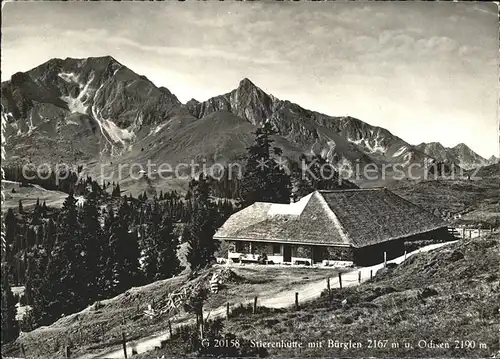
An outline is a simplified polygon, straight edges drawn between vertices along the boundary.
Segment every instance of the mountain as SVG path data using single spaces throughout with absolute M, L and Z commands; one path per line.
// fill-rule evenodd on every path
M 492 155 L 489 159 L 488 157 L 488 163 L 491 164 L 496 164 L 500 163 L 500 158 L 495 157 L 497 156 Z
M 276 129 L 275 142 L 289 159 L 298 159 L 301 154 L 320 154 L 338 167 L 374 164 L 402 164 L 406 167 L 412 163 L 434 161 L 444 151 L 439 148 L 432 151 L 426 146 L 413 146 L 384 128 L 373 126 L 350 116 L 336 117 L 305 109 L 299 105 L 268 94 L 248 79 L 244 78 L 234 90 L 201 102 L 193 99 L 183 104 L 166 87 L 157 87 L 145 77 L 137 74 L 110 56 L 79 59 L 52 59 L 30 71 L 15 73 L 9 81 L 2 82 L 2 110 L 8 119 L 6 147 L 10 162 L 57 163 L 84 164 L 102 176 L 117 170 L 119 165 L 136 163 L 145 166 L 149 161 L 156 164 L 167 163 L 173 166 L 180 163 L 223 163 L 239 161 L 253 139 L 253 131 L 265 121 L 270 121 Z M 457 148 L 456 152 L 445 150 L 463 163 L 481 160 L 465 148 Z
M 365 164 L 374 162 L 391 163 L 403 163 L 407 157 L 413 160 L 422 160 L 427 157 L 405 141 L 382 128 L 370 125 L 352 117 L 333 117 L 303 108 L 297 104 L 279 99 L 272 95 L 267 94 L 248 79 L 243 79 L 237 88 L 226 94 L 214 97 L 202 102 L 191 100 L 186 104 L 192 115 L 199 118 L 221 111 L 230 112 L 257 126 L 266 121 L 272 122 L 279 134 L 290 142 L 302 149 L 304 153 L 323 155 L 333 162 L 341 164 L 347 162 L 352 163 L 358 162 Z
M 432 142 L 430 143 L 422 143 L 417 146 L 419 150 L 439 161 L 457 165 L 462 168 L 467 170 L 479 167 L 485 166 L 491 163 L 489 160 L 485 159 L 476 153 L 465 144 L 461 143 L 453 147 L 445 147 L 438 142 Z
M 111 57 L 100 57 L 81 59 L 53 59 L 27 72 L 14 74 L 10 81 L 2 82 L 2 106 L 9 119 L 7 149 L 12 159 L 31 160 L 35 162 L 46 161 L 65 161 L 88 160 L 105 155 L 119 154 L 143 134 L 146 129 L 161 123 L 169 123 L 186 117 L 192 118 L 176 97 L 165 88 L 158 88 L 146 78 L 138 75 Z

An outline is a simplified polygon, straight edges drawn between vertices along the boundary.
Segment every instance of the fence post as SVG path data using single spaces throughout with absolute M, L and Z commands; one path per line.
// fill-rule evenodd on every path
M 330 283 L 330 279 L 328 276 L 327 281 L 327 287 L 328 295 L 331 296 L 331 288 Z
M 24 345 L 22 342 L 20 345 L 20 351 L 23 358 L 26 358 L 26 355 Z
M 359 270 L 358 273 L 358 282 L 361 283 L 361 270 Z
M 299 308 L 299 302 L 298 298 L 299 294 L 297 291 L 295 294 L 295 306 L 298 311 Z
M 124 354 L 124 358 L 127 358 L 126 343 L 126 335 L 124 331 L 122 331 L 122 343 Z
M 404 259 L 406 262 L 407 256 L 407 252 L 405 249 L 404 255 Z
M 342 289 L 342 283 L 341 274 L 339 271 L 338 275 L 339 281 L 339 288 Z
M 387 255 L 385 251 L 384 252 L 384 269 L 387 265 Z
M 481 235 L 481 230 L 479 227 L 478 232 L 478 237 L 482 236 Z
M 65 358 L 70 358 L 71 352 L 70 354 L 70 349 L 68 345 L 66 345 L 65 348 Z
M 230 311 L 230 307 L 229 302 L 227 302 L 226 307 L 226 319 L 229 320 Z
M 253 314 L 256 314 L 257 308 L 257 301 L 258 297 L 256 297 L 258 296 L 254 297 L 253 312 Z
M 172 339 L 173 334 L 172 330 L 171 321 L 169 318 L 168 323 L 169 329 L 170 339 Z
M 373 270 L 370 270 L 370 281 L 373 277 Z

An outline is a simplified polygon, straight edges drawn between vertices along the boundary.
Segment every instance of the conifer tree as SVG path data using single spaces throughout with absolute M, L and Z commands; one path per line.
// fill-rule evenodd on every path
M 50 284 L 46 275 L 48 263 L 48 253 L 42 246 L 36 246 L 30 250 L 30 252 L 27 258 L 27 266 L 25 288 L 25 293 L 26 303 L 32 307 L 30 314 L 30 325 L 33 328 L 40 325 L 50 325 L 57 317 L 57 313 L 53 313 L 49 312 L 48 303 L 52 296 L 50 292 L 51 288 Z
M 141 283 L 141 278 L 139 266 L 139 262 L 140 252 L 138 242 L 137 232 L 129 229 L 129 225 L 131 218 L 131 208 L 125 199 L 119 209 L 118 214 L 114 221 L 111 225 L 109 243 L 110 257 L 107 264 L 112 272 L 112 279 L 109 290 L 113 293 L 117 294 Z
M 110 196 L 115 197 L 120 197 L 121 195 L 121 191 L 120 186 L 119 184 L 115 184 L 117 185 L 113 188 L 112 195 Z
M 16 239 L 16 235 L 18 232 L 18 224 L 13 209 L 9 208 L 6 214 L 4 223 L 4 229 L 5 233 L 3 249 L 4 253 L 2 258 L 4 258 L 8 261 L 12 260 L 11 259 L 12 249 L 14 245 Z
M 169 278 L 178 273 L 180 269 L 180 263 L 177 254 L 177 248 L 178 242 L 173 232 L 173 225 L 171 219 L 167 216 L 162 220 L 161 216 L 153 206 L 152 217 L 148 224 L 148 232 L 147 237 L 144 243 L 144 261 L 143 265 L 146 278 L 148 282 Z
M 215 259 L 214 254 L 220 243 L 213 238 L 216 227 L 216 210 L 209 196 L 210 190 L 206 180 L 201 174 L 198 181 L 192 180 L 190 184 L 190 190 L 193 196 L 194 207 L 191 218 L 186 228 L 184 241 L 188 241 L 189 247 L 188 252 L 186 257 L 191 266 L 191 270 L 194 272 L 212 263 Z
M 175 235 L 172 221 L 170 217 L 164 217 L 159 235 L 160 241 L 158 248 L 158 267 L 156 280 L 169 278 L 179 273 L 180 269 L 180 262 L 177 256 L 178 240 Z
M 49 218 L 46 223 L 46 227 L 44 232 L 43 243 L 44 246 L 50 254 L 52 250 L 56 241 L 57 233 L 57 231 L 56 224 L 52 218 Z
M 80 213 L 80 219 L 83 245 L 86 249 L 86 271 L 87 277 L 85 281 L 88 285 L 88 295 L 90 302 L 97 300 L 103 291 L 104 282 L 101 277 L 106 274 L 106 263 L 107 245 L 100 223 L 100 212 L 98 208 L 95 196 L 93 191 L 86 200 Z
M 158 269 L 158 253 L 157 248 L 161 240 L 160 236 L 161 222 L 161 215 L 157 201 L 155 200 L 151 209 L 148 213 L 146 225 L 146 235 L 144 239 L 142 239 L 143 255 L 143 262 L 142 266 L 147 281 L 150 282 L 155 279 Z
M 18 324 L 16 320 L 16 302 L 9 284 L 8 277 L 8 272 L 2 264 L 1 283 L 1 343 L 3 344 L 8 343 L 16 339 L 19 333 L 19 328 Z
M 48 312 L 53 313 L 56 319 L 62 314 L 74 312 L 81 309 L 88 304 L 87 279 L 86 271 L 87 267 L 87 249 L 82 239 L 81 230 L 78 218 L 76 200 L 71 192 L 64 202 L 58 220 L 58 230 L 56 242 L 53 249 L 47 269 L 47 278 L 49 282 L 48 302 L 49 302 Z
M 264 124 L 264 125 L 256 130 L 254 143 L 247 149 L 247 159 L 244 171 L 241 187 L 241 197 L 243 205 L 247 206 L 259 201 L 263 202 L 284 203 L 290 203 L 291 187 L 290 177 L 286 172 L 284 168 L 281 168 L 282 163 L 278 163 L 271 155 L 273 154 L 278 157 L 282 155 L 281 149 L 275 147 L 271 149 L 273 141 L 270 136 L 276 134 L 269 121 Z

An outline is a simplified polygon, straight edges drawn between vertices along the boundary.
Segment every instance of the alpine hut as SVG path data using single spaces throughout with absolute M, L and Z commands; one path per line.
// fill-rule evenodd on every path
M 228 259 L 234 261 L 256 261 L 259 256 L 267 258 L 270 263 L 314 264 L 327 261 L 349 262 L 358 265 L 366 265 L 383 262 L 385 251 L 387 260 L 402 255 L 408 246 L 414 247 L 415 243 L 426 243 L 448 239 L 447 223 L 439 218 L 384 188 L 369 189 L 323 190 L 313 192 L 294 203 L 284 204 L 257 202 L 232 215 L 215 234 L 214 238 L 228 242 L 229 248 Z

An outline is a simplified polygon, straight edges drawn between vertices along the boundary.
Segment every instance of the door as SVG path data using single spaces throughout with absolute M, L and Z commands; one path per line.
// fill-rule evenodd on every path
M 283 245 L 283 261 L 286 262 L 291 262 L 291 256 L 292 254 L 291 247 L 292 246 L 284 244 L 286 245 Z
M 312 246 L 312 256 L 313 264 L 316 263 L 322 262 L 324 258 L 324 248 L 320 246 Z

